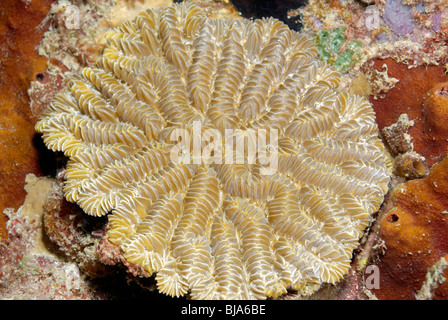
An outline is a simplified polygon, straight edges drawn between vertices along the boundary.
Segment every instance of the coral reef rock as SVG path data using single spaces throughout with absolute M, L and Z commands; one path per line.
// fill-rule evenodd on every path
M 102 237 L 102 222 L 83 214 L 79 207 L 74 204 L 65 201 L 62 189 L 59 182 L 55 182 L 52 187 L 48 195 L 44 206 L 43 221 L 45 233 L 48 237 L 56 246 L 60 255 L 72 261 L 76 262 L 80 270 L 86 275 L 96 278 L 107 275 L 111 271 L 105 265 L 98 260 L 96 252 L 98 244 Z
M 149 275 L 156 274 L 158 291 L 174 296 L 189 294 L 192 299 L 261 299 L 280 296 L 291 289 L 305 295 L 313 292 L 323 283 L 336 283 L 349 269 L 353 250 L 370 221 L 371 214 L 377 211 L 388 188 L 390 164 L 380 139 L 372 107 L 365 98 L 350 95 L 339 87 L 340 75 L 317 57 L 317 50 L 312 41 L 273 18 L 251 21 L 240 19 L 208 19 L 202 10 L 192 4 L 176 4 L 171 7 L 146 11 L 107 34 L 108 44 L 95 66 L 87 67 L 58 94 L 36 126 L 49 149 L 63 152 L 68 158 L 64 189 L 66 199 L 77 203 L 88 215 L 101 216 L 108 214 L 109 240 L 120 248 L 129 263 L 140 265 Z M 226 137 L 225 149 L 219 140 Z
M 408 129 L 414 125 L 414 121 L 409 120 L 408 114 L 403 114 L 398 118 L 397 122 L 388 127 L 384 127 L 382 131 L 383 138 L 392 155 L 394 157 L 393 162 L 394 174 L 409 179 L 420 178 L 429 172 L 425 162 L 425 158 L 420 155 L 413 150 L 412 136 L 408 134 Z

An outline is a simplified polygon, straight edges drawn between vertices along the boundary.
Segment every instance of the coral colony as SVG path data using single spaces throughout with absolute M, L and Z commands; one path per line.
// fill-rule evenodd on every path
M 69 158 L 66 169 L 64 191 L 66 199 L 77 203 L 88 215 L 101 216 L 108 215 L 109 241 L 119 247 L 127 261 L 140 266 L 150 275 L 154 274 L 159 292 L 174 296 L 189 294 L 192 299 L 262 299 L 279 296 L 293 289 L 304 295 L 313 293 L 323 283 L 336 283 L 347 273 L 354 248 L 382 202 L 388 187 L 390 164 L 380 139 L 372 107 L 365 98 L 349 95 L 339 84 L 341 75 L 317 57 L 318 51 L 312 39 L 289 29 L 284 23 L 272 18 L 258 20 L 208 19 L 203 10 L 191 4 L 176 4 L 171 7 L 148 10 L 111 31 L 107 36 L 107 46 L 95 65 L 84 69 L 55 98 L 36 126 L 49 149 L 63 152 Z M 190 155 L 190 161 L 172 161 L 172 155 Z M 212 161 L 216 155 L 227 156 L 227 161 Z

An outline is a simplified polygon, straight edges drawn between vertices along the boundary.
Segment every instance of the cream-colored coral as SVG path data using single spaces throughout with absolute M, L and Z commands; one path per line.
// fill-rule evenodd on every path
M 317 51 L 310 40 L 275 19 L 247 20 L 207 19 L 203 11 L 194 5 L 182 4 L 162 9 L 149 10 L 110 32 L 107 37 L 108 44 L 95 66 L 87 67 L 58 94 L 36 127 L 50 149 L 64 152 L 69 159 L 66 172 L 65 193 L 67 200 L 78 203 L 89 215 L 101 216 L 109 213 L 110 241 L 119 246 L 128 261 L 142 266 L 150 274 L 155 273 L 159 291 L 176 297 L 188 293 L 195 299 L 261 299 L 283 295 L 289 287 L 305 294 L 313 293 L 323 282 L 336 283 L 348 270 L 353 250 L 370 220 L 370 214 L 378 210 L 388 186 L 388 164 L 374 119 L 374 112 L 366 99 L 350 95 L 339 88 L 339 74 L 316 58 Z M 241 163 L 199 161 L 174 163 L 171 156 L 175 143 L 170 139 L 174 129 L 181 128 L 192 134 L 195 123 L 201 125 L 201 134 L 212 128 L 225 136 L 229 129 L 239 129 L 247 138 L 250 130 L 276 131 L 279 139 L 267 145 L 268 154 L 278 156 L 278 166 L 267 175 L 260 172 L 267 166 L 244 157 Z

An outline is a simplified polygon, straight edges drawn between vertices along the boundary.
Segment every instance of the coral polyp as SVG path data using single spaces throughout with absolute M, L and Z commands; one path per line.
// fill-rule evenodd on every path
M 388 188 L 389 164 L 384 147 L 379 137 L 373 109 L 366 99 L 350 95 L 339 86 L 340 75 L 324 62 L 317 59 L 317 50 L 312 41 L 273 18 L 257 20 L 208 19 L 202 10 L 192 4 L 179 4 L 171 7 L 148 10 L 111 31 L 107 36 L 108 43 L 96 65 L 86 68 L 58 94 L 36 126 L 49 149 L 63 152 L 68 158 L 64 190 L 66 199 L 77 203 L 88 215 L 101 216 L 108 214 L 109 240 L 121 249 L 128 262 L 141 266 L 150 275 L 154 274 L 159 291 L 174 296 L 189 294 L 192 299 L 260 299 L 279 296 L 292 289 L 304 295 L 312 293 L 324 282 L 335 283 L 345 275 L 349 268 L 353 250 L 370 222 L 371 214 L 377 211 Z M 208 135 L 228 138 L 230 132 L 237 146 L 228 147 Z M 173 139 L 177 130 L 184 132 L 183 149 Z M 203 158 L 203 154 L 211 148 L 224 157 Z M 173 154 L 184 156 L 191 154 L 189 161 L 173 161 Z M 195 157 L 194 143 L 199 143 L 202 157 Z M 248 150 L 255 145 L 255 153 Z

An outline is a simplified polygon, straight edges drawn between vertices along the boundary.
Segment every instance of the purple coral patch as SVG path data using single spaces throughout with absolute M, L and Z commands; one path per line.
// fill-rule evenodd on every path
M 404 35 L 412 32 L 415 26 L 416 26 L 413 20 L 412 12 L 412 8 L 410 6 L 402 4 L 401 0 L 387 0 L 383 16 L 384 21 L 386 22 L 395 34 L 400 35 Z
M 441 31 L 440 30 L 441 14 L 439 13 L 435 13 L 434 16 L 433 20 L 434 26 L 434 31 L 439 32 L 437 31 Z

